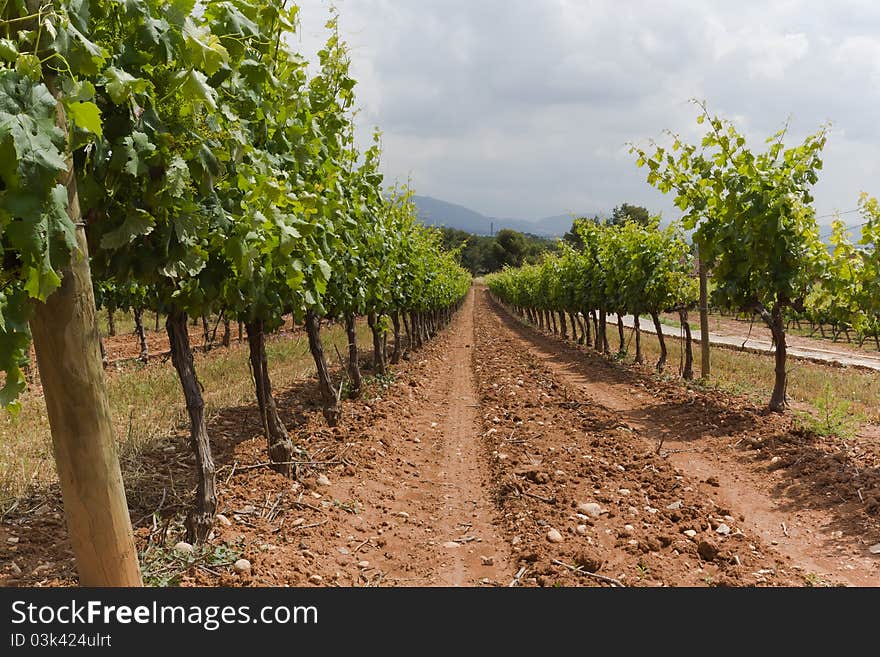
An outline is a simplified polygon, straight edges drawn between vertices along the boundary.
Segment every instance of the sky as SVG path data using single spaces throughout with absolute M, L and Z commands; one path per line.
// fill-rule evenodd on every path
M 365 144 L 374 125 L 383 131 L 383 168 L 387 181 L 410 181 L 417 193 L 457 203 L 491 216 L 533 219 L 557 214 L 606 211 L 623 202 L 641 204 L 671 220 L 677 216 L 671 199 L 650 188 L 626 145 L 630 142 L 645 144 L 668 129 L 695 141 L 701 135 L 691 98 L 706 100 L 711 112 L 732 120 L 755 148 L 790 119 L 789 146 L 832 122 L 814 202 L 821 223 L 828 223 L 827 214 L 855 209 L 862 190 L 880 196 L 880 121 L 876 120 L 880 91 L 880 4 L 872 1 L 813 2 L 805 0 L 714 2 L 707 0 L 654 2 L 589 0 L 336 0 L 343 38 L 349 43 L 358 99 L 360 139 Z M 304 55 L 316 52 L 324 37 L 329 4 L 326 0 L 300 0 L 302 25 L 299 45 Z M 859 222 L 857 213 L 842 216 L 851 225 Z

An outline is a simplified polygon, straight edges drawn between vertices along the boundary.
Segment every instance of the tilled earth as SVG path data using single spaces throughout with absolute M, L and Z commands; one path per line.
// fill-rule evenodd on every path
M 698 391 L 614 364 L 521 325 L 476 287 L 450 328 L 398 366 L 392 379 L 372 378 L 362 400 L 346 402 L 342 426 L 330 430 L 323 423 L 313 380 L 277 390 L 278 406 L 295 442 L 306 451 L 297 481 L 286 480 L 264 466 L 265 448 L 255 407 L 227 409 L 210 422 L 218 470 L 220 514 L 210 545 L 189 555 L 172 548 L 183 537 L 180 521 L 195 487 L 185 430 L 139 460 L 137 472 L 126 472 L 129 501 L 149 584 L 297 586 L 784 586 L 875 582 L 876 562 L 863 557 L 877 527 L 874 495 L 879 495 L 877 452 L 850 444 L 842 462 L 840 444 L 793 435 L 783 420 L 763 416 L 736 399 Z M 0 523 L 0 585 L 70 585 L 77 581 L 56 490 L 48 490 L 10 510 Z M 822 535 L 856 560 L 846 561 L 852 572 L 791 548 L 798 531 L 811 531 L 808 520 L 792 520 L 779 538 L 766 529 L 793 499 L 809 500 L 840 534 Z M 686 426 L 710 453 L 692 454 L 676 449 Z M 250 562 L 250 570 L 236 571 L 231 564 L 242 556 Z M 753 482 L 769 473 L 776 478 L 762 488 Z M 657 432 L 667 440 L 658 454 Z M 859 569 L 863 578 L 844 576 Z
M 593 405 L 576 395 L 530 351 L 522 349 L 494 312 L 480 313 L 477 325 L 478 374 L 486 438 L 492 451 L 494 479 L 503 522 L 522 571 L 521 583 L 548 586 L 596 585 L 608 582 L 584 573 L 600 574 L 627 585 L 657 586 L 744 585 L 764 584 L 797 585 L 804 581 L 796 569 L 743 525 L 742 513 L 717 502 L 717 481 L 687 477 L 636 436 L 618 414 Z

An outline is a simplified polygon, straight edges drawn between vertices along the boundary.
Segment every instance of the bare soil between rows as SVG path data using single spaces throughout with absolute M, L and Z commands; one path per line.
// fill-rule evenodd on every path
M 252 563 L 251 574 L 237 575 L 228 563 L 166 564 L 180 585 L 219 586 L 729 586 L 829 584 L 877 585 L 880 559 L 867 554 L 867 546 L 879 542 L 876 501 L 880 494 L 880 459 L 872 444 L 843 445 L 792 434 L 784 418 L 766 417 L 736 398 L 694 390 L 609 361 L 525 326 L 490 301 L 484 288 L 475 288 L 449 328 L 395 369 L 393 382 L 371 381 L 362 400 L 345 402 L 342 425 L 331 430 L 323 424 L 314 379 L 277 391 L 280 411 L 295 441 L 311 455 L 294 483 L 261 466 L 266 453 L 255 405 L 226 409 L 209 423 L 218 469 L 220 510 L 229 523 L 217 523 L 211 545 L 228 545 Z M 0 585 L 72 586 L 77 580 L 56 489 L 23 501 L 0 521 Z M 139 473 L 127 473 L 129 502 L 139 548 L 155 554 L 157 544 L 172 546 L 181 538 L 180 520 L 195 484 L 184 428 L 138 463 Z M 656 438 L 665 435 L 664 452 L 656 454 Z

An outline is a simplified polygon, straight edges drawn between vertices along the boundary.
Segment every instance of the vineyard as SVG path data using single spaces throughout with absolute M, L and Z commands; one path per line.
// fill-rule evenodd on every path
M 711 303 L 717 309 L 758 315 L 770 331 L 775 349 L 776 369 L 769 410 L 782 412 L 786 407 L 787 372 L 786 326 L 805 320 L 815 327 L 829 326 L 835 335 L 853 330 L 861 347 L 870 337 L 880 352 L 880 261 L 877 249 L 880 209 L 877 200 L 863 194 L 858 207 L 864 220 L 860 244 L 854 244 L 844 223 L 838 218 L 833 222 L 829 249 L 822 243 L 809 192 L 822 168 L 821 151 L 826 138 L 824 129 L 796 148 L 784 148 L 785 129 L 768 140 L 772 145 L 768 151 L 755 156 L 732 124 L 711 115 L 703 104 L 697 122 L 711 125 L 700 146 L 686 145 L 674 134 L 671 152 L 658 145 L 652 154 L 633 145 L 639 166 L 649 166 L 648 182 L 664 192 L 675 192 L 677 205 L 684 213 L 683 219 L 660 231 L 658 217 L 646 226 L 630 221 L 621 226 L 601 226 L 583 219 L 575 226 L 582 248 L 570 248 L 557 258 L 547 258 L 541 265 L 506 271 L 487 280 L 493 293 L 539 325 L 557 328 L 556 315 L 563 338 L 567 333 L 566 314 L 573 334 L 580 342 L 610 354 L 605 317 L 609 312 L 618 316 L 619 352 L 625 353 L 623 316 L 631 312 L 635 320 L 635 361 L 642 364 L 640 315 L 649 314 L 661 346 L 656 368 L 663 372 L 668 356 L 659 316 L 666 312 L 678 313 L 685 338 L 684 379 L 694 378 L 689 313 L 700 303 L 703 322 L 709 305 L 708 282 L 713 284 Z M 686 239 L 684 229 L 693 231 L 694 251 Z
M 107 309 L 133 309 L 143 357 L 147 357 L 142 317 L 145 310 L 161 312 L 190 420 L 190 442 L 197 468 L 196 498 L 186 520 L 187 539 L 202 544 L 211 532 L 217 508 L 217 482 L 202 395 L 189 336 L 188 317 L 219 316 L 245 325 L 254 387 L 269 461 L 280 474 L 295 477 L 297 462 L 310 460 L 291 441 L 273 398 L 265 341 L 287 313 L 304 324 L 317 370 L 324 416 L 331 427 L 339 421 L 342 387 L 333 383 L 321 339 L 322 320 L 344 321 L 348 336 L 348 395 L 357 398 L 361 389 L 354 316 L 367 315 L 373 336 L 374 370 L 384 376 L 389 326 L 394 325 L 393 363 L 401 359 L 401 318 L 411 347 L 418 348 L 442 327 L 467 290 L 470 277 L 439 245 L 439 235 L 417 226 L 407 190 L 383 190 L 379 166 L 379 133 L 367 153 L 354 147 L 353 88 L 348 56 L 332 19 L 318 75 L 308 76 L 305 60 L 289 49 L 298 10 L 239 2 L 211 3 L 196 12 L 195 3 L 147 3 L 18 3 L 5 7 L 2 80 L 3 208 L 4 277 L 0 308 L 4 382 L 0 401 L 14 413 L 27 383 L 25 373 L 32 336 L 81 582 L 95 584 L 139 583 L 140 577 L 114 449 L 95 320 L 95 298 Z
M 880 202 L 865 194 L 860 200 L 861 236 L 836 219 L 825 244 L 812 203 L 828 128 L 789 148 L 785 129 L 754 152 L 734 126 L 698 103 L 699 144 L 669 133 L 669 145 L 630 146 L 650 185 L 673 195 L 682 219 L 609 222 L 577 218 L 568 237 L 520 268 L 506 268 L 475 282 L 440 230 L 422 225 L 408 186 L 388 185 L 381 174 L 382 132 L 363 150 L 356 139 L 357 101 L 350 54 L 332 10 L 316 66 L 296 50 L 299 10 L 284 3 L 176 0 L 18 0 L 3 4 L 0 39 L 0 241 L 3 251 L 0 297 L 1 443 L 0 583 L 12 586 L 750 586 L 877 585 L 880 580 L 880 433 L 875 426 L 877 373 L 842 371 L 866 416 L 854 421 L 847 405 L 808 406 L 790 394 L 803 370 L 786 352 L 792 329 L 803 324 L 880 351 Z M 773 355 L 749 355 L 772 364 L 772 380 L 747 380 L 769 403 L 711 383 L 708 310 L 759 318 L 772 337 Z M 735 369 L 747 362 L 745 354 L 712 355 L 711 367 Z M 662 327 L 672 318 L 682 339 L 670 345 Z M 822 364 L 810 364 L 816 377 L 836 382 Z M 53 476 L 35 475 L 54 459 Z M 691 337 L 697 316 L 704 340 Z

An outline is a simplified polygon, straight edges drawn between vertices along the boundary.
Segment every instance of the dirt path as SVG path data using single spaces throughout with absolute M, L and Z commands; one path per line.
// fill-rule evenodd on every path
M 363 409 L 345 420 L 350 435 L 341 439 L 351 448 L 351 465 L 329 474 L 330 485 L 309 485 L 311 497 L 324 514 L 304 514 L 305 526 L 330 521 L 309 531 L 308 538 L 296 543 L 289 558 L 296 563 L 302 554 L 306 554 L 306 567 L 299 567 L 310 583 L 379 586 L 494 586 L 509 582 L 512 570 L 509 547 L 500 537 L 486 456 L 481 442 L 472 370 L 474 296 L 472 292 L 450 327 L 398 369 L 396 381 L 385 393 L 348 404 Z
M 760 418 L 731 412 L 722 404 L 715 408 L 703 401 L 695 408 L 694 400 L 680 405 L 655 394 L 645 383 L 649 375 L 639 377 L 593 354 L 524 326 L 503 310 L 499 310 L 523 349 L 531 349 L 556 373 L 586 399 L 618 414 L 632 430 L 654 446 L 663 438 L 663 449 L 678 468 L 703 481 L 713 480 L 720 504 L 747 512 L 744 524 L 802 567 L 824 579 L 860 586 L 880 586 L 880 559 L 868 553 L 868 546 L 876 544 L 878 537 L 876 523 L 865 523 L 855 504 L 817 499 L 811 504 L 786 494 L 789 483 L 783 468 L 774 469 L 761 462 L 748 462 L 736 447 L 750 432 L 761 435 Z
M 389 568 L 388 579 L 416 585 L 463 586 L 502 581 L 511 569 L 509 562 L 509 549 L 502 540 L 494 520 L 495 510 L 489 496 L 491 487 L 480 440 L 472 371 L 474 296 L 472 292 L 446 337 L 445 356 L 438 364 L 422 392 L 424 401 L 414 413 L 408 425 L 424 435 L 420 442 L 408 441 L 399 457 L 420 475 L 406 482 L 396 498 L 396 507 L 408 515 L 407 522 L 395 528 L 388 540 L 389 550 L 418 555 L 429 566 L 421 576 L 409 579 L 395 568 Z
M 790 335 L 787 338 L 789 356 L 823 364 L 832 364 L 880 371 L 880 354 L 873 354 L 846 348 L 837 348 L 827 341 L 821 346 L 816 345 L 817 340 Z M 722 334 L 710 332 L 709 337 L 710 343 L 720 347 L 770 355 L 774 353 L 775 347 L 770 339 L 755 338 L 754 334 L 765 332 L 760 325 L 758 330 L 751 336 L 746 333 Z M 680 339 L 680 328 L 660 324 L 664 336 L 673 339 Z M 641 318 L 641 330 L 652 334 L 656 332 L 650 318 Z M 624 327 L 632 328 L 634 324 L 633 316 L 623 316 Z M 700 342 L 702 338 L 700 329 L 692 328 L 692 337 L 695 342 Z M 609 323 L 616 324 L 618 318 L 613 314 L 608 317 Z

